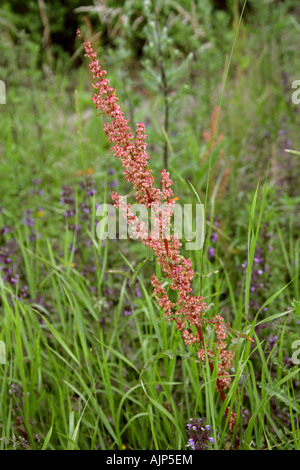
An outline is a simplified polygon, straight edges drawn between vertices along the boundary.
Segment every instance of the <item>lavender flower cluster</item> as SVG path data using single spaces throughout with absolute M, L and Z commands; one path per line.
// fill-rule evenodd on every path
M 251 276 L 251 282 L 250 291 L 252 294 L 249 301 L 249 309 L 259 310 L 263 302 L 262 299 L 263 294 L 266 289 L 266 277 L 265 275 L 268 271 L 268 266 L 266 263 L 265 250 L 261 246 L 257 246 L 255 252 L 252 269 Z M 243 270 L 246 272 L 248 264 L 248 260 L 245 260 L 242 265 Z M 264 308 L 263 310 L 265 311 L 268 309 Z M 269 247 L 270 252 L 272 247 Z
M 18 296 L 19 300 L 22 298 L 27 298 L 28 294 L 28 285 L 21 285 L 20 279 L 20 275 L 18 271 L 18 266 L 14 259 L 16 250 L 16 243 L 14 238 L 9 239 L 7 237 L 11 230 L 7 227 L 3 227 L 0 232 L 0 241 L 2 246 L 0 246 L 0 275 L 2 282 L 14 287 L 14 288 L 18 287 Z
M 213 259 L 215 255 L 215 248 L 214 244 L 215 244 L 218 238 L 218 234 L 216 231 L 212 231 L 210 238 L 211 243 L 209 247 L 208 248 L 208 255 L 209 259 Z M 216 221 L 214 221 L 214 227 L 216 227 L 218 226 L 218 222 Z
M 206 422 L 206 418 L 200 418 L 192 419 L 192 417 L 187 425 L 187 433 L 189 437 L 187 447 L 191 447 L 192 450 L 205 450 L 209 445 L 214 443 L 214 439 L 211 437 L 212 431 L 209 424 L 205 424 Z

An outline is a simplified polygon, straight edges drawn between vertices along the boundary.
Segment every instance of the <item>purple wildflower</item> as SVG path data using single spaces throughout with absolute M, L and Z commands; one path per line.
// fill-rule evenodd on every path
M 42 178 L 38 178 L 36 179 L 35 179 L 31 182 L 35 185 L 40 185 L 42 180 L 40 179 Z
M 208 447 L 209 443 L 214 443 L 214 439 L 211 437 L 212 431 L 208 424 L 204 424 L 206 420 L 205 418 L 192 419 L 192 417 L 187 425 L 187 433 L 189 437 L 187 447 L 191 447 L 192 450 L 203 450 Z
M 32 211 L 30 208 L 28 211 L 24 211 L 23 213 L 23 217 L 21 221 L 22 225 L 26 225 L 30 227 L 32 227 L 34 224 L 34 220 L 31 216 Z
M 272 344 L 278 340 L 278 337 L 273 335 L 272 334 L 269 338 L 269 343 Z
M 134 291 L 135 294 L 137 298 L 141 298 L 141 293 L 139 289 L 137 287 Z
M 208 249 L 208 253 L 209 257 L 213 258 L 215 254 L 215 250 L 214 248 L 210 246 Z
M 211 235 L 211 242 L 214 243 L 216 242 L 218 238 L 218 234 L 217 232 L 213 232 Z

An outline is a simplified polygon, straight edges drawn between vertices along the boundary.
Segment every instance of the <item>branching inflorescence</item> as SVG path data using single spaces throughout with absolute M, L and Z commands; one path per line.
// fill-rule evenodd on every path
M 114 144 L 111 150 L 122 163 L 124 176 L 127 182 L 131 182 L 135 190 L 135 201 L 147 208 L 154 208 L 157 212 L 163 204 L 164 208 L 155 219 L 154 229 L 149 236 L 142 221 L 132 212 L 131 207 L 118 193 L 112 192 L 112 198 L 116 206 L 123 211 L 123 216 L 132 228 L 134 234 L 142 243 L 153 251 L 160 267 L 169 282 L 169 289 L 178 292 L 177 302 L 171 301 L 166 289 L 155 275 L 150 277 L 159 306 L 163 309 L 167 321 L 175 321 L 176 328 L 180 331 L 185 345 L 196 345 L 198 358 L 213 371 L 216 364 L 218 368 L 217 389 L 225 401 L 224 389 L 229 387 L 231 380 L 229 373 L 234 354 L 227 349 L 227 338 L 226 327 L 223 317 L 216 315 L 212 318 L 207 318 L 206 312 L 208 308 L 202 297 L 193 295 L 191 284 L 194 274 L 191 260 L 180 255 L 181 244 L 178 237 L 175 233 L 166 235 L 165 228 L 170 227 L 175 203 L 179 198 L 175 197 L 171 187 L 173 183 L 165 169 L 161 171 L 161 189 L 154 187 L 154 178 L 148 164 L 150 158 L 146 151 L 146 141 L 145 127 L 143 123 L 137 123 L 134 136 L 129 126 L 129 120 L 124 118 L 124 114 L 117 102 L 116 90 L 109 86 L 109 81 L 106 77 L 107 73 L 101 66 L 89 42 L 83 38 L 86 52 L 85 56 L 91 59 L 90 66 L 93 78 L 97 80 L 93 87 L 97 90 L 92 99 L 97 109 L 113 120 L 104 124 L 104 130 L 108 137 L 110 143 Z M 210 339 L 205 342 L 204 333 L 208 325 L 215 328 L 216 340 L 210 334 Z M 234 425 L 235 413 L 231 413 L 229 420 L 230 428 Z M 78 29 L 77 33 L 80 38 L 82 34 Z

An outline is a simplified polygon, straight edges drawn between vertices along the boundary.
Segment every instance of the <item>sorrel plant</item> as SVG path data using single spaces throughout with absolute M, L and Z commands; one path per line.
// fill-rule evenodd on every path
M 92 98 L 94 104 L 99 111 L 110 118 L 110 122 L 105 123 L 104 130 L 108 137 L 110 143 L 115 145 L 110 149 L 122 163 L 125 180 L 133 185 L 135 192 L 135 202 L 142 204 L 145 208 L 159 211 L 159 216 L 155 218 L 155 226 L 150 235 L 146 232 L 144 222 L 133 213 L 130 205 L 116 192 L 111 193 L 115 207 L 121 210 L 128 225 L 132 225 L 132 230 L 135 237 L 152 250 L 164 276 L 164 280 L 159 280 L 156 275 L 152 275 L 151 282 L 154 289 L 154 295 L 163 311 L 163 315 L 169 323 L 175 321 L 176 327 L 180 332 L 185 345 L 192 345 L 196 347 L 198 360 L 213 373 L 217 366 L 216 387 L 224 403 L 226 398 L 226 390 L 230 386 L 232 362 L 235 352 L 230 346 L 227 332 L 229 327 L 225 322 L 223 317 L 217 314 L 208 316 L 208 308 L 202 296 L 194 296 L 191 284 L 194 277 L 191 260 L 183 257 L 180 253 L 181 244 L 177 235 L 173 232 L 170 236 L 165 236 L 165 227 L 170 228 L 174 205 L 179 198 L 174 195 L 172 188 L 173 183 L 166 169 L 161 170 L 160 189 L 154 186 L 155 181 L 148 163 L 150 158 L 146 151 L 147 146 L 146 141 L 145 127 L 143 123 L 137 123 L 134 135 L 129 126 L 129 119 L 125 119 L 124 114 L 119 105 L 116 90 L 109 86 L 109 81 L 106 77 L 107 71 L 102 68 L 92 47 L 90 42 L 83 38 L 86 52 L 84 56 L 90 59 L 90 69 L 96 82 L 92 85 L 97 91 Z M 228 417 L 229 431 L 233 433 L 237 413 L 230 412 L 228 405 L 224 414 Z M 174 291 L 178 294 L 176 302 L 171 300 L 168 290 Z M 82 37 L 81 30 L 77 30 L 77 36 Z M 159 208 L 163 205 L 164 209 L 160 213 Z M 167 280 L 167 290 L 163 285 Z M 209 333 L 214 328 L 215 335 Z

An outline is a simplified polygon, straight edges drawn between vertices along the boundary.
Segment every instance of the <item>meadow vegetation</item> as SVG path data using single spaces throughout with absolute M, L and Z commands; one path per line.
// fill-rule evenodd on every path
M 300 446 L 300 334 L 299 264 L 300 105 L 292 101 L 292 84 L 299 76 L 299 6 L 297 0 L 237 2 L 139 0 L 86 2 L 29 2 L 24 12 L 17 2 L 4 1 L 0 9 L 0 79 L 6 84 L 6 104 L 0 104 L 0 282 L 0 449 L 105 450 L 139 449 L 186 450 L 194 426 L 199 426 L 199 445 L 206 449 L 298 450 Z M 151 170 L 157 182 L 164 167 L 173 181 L 173 191 L 182 204 L 205 205 L 205 242 L 201 250 L 186 250 L 184 241 L 180 255 L 191 260 L 194 273 L 191 286 L 195 295 L 203 297 L 208 307 L 207 319 L 220 315 L 228 325 L 228 338 L 235 353 L 224 401 L 218 389 L 217 361 L 214 368 L 199 359 L 195 345 L 186 346 L 174 322 L 166 321 L 150 280 L 154 273 L 161 280 L 162 269 L 150 249 L 134 239 L 101 240 L 97 235 L 97 207 L 105 202 L 112 203 L 111 193 L 127 194 L 133 189 L 124 178 L 122 165 L 110 150 L 111 145 L 103 129 L 108 118 L 96 110 L 91 99 L 95 91 L 82 39 L 75 36 L 78 27 L 92 45 L 134 133 L 137 122 L 145 123 Z M 229 414 L 236 413 L 235 425 L 229 429 Z M 208 325 L 204 333 L 212 339 L 214 334 Z

